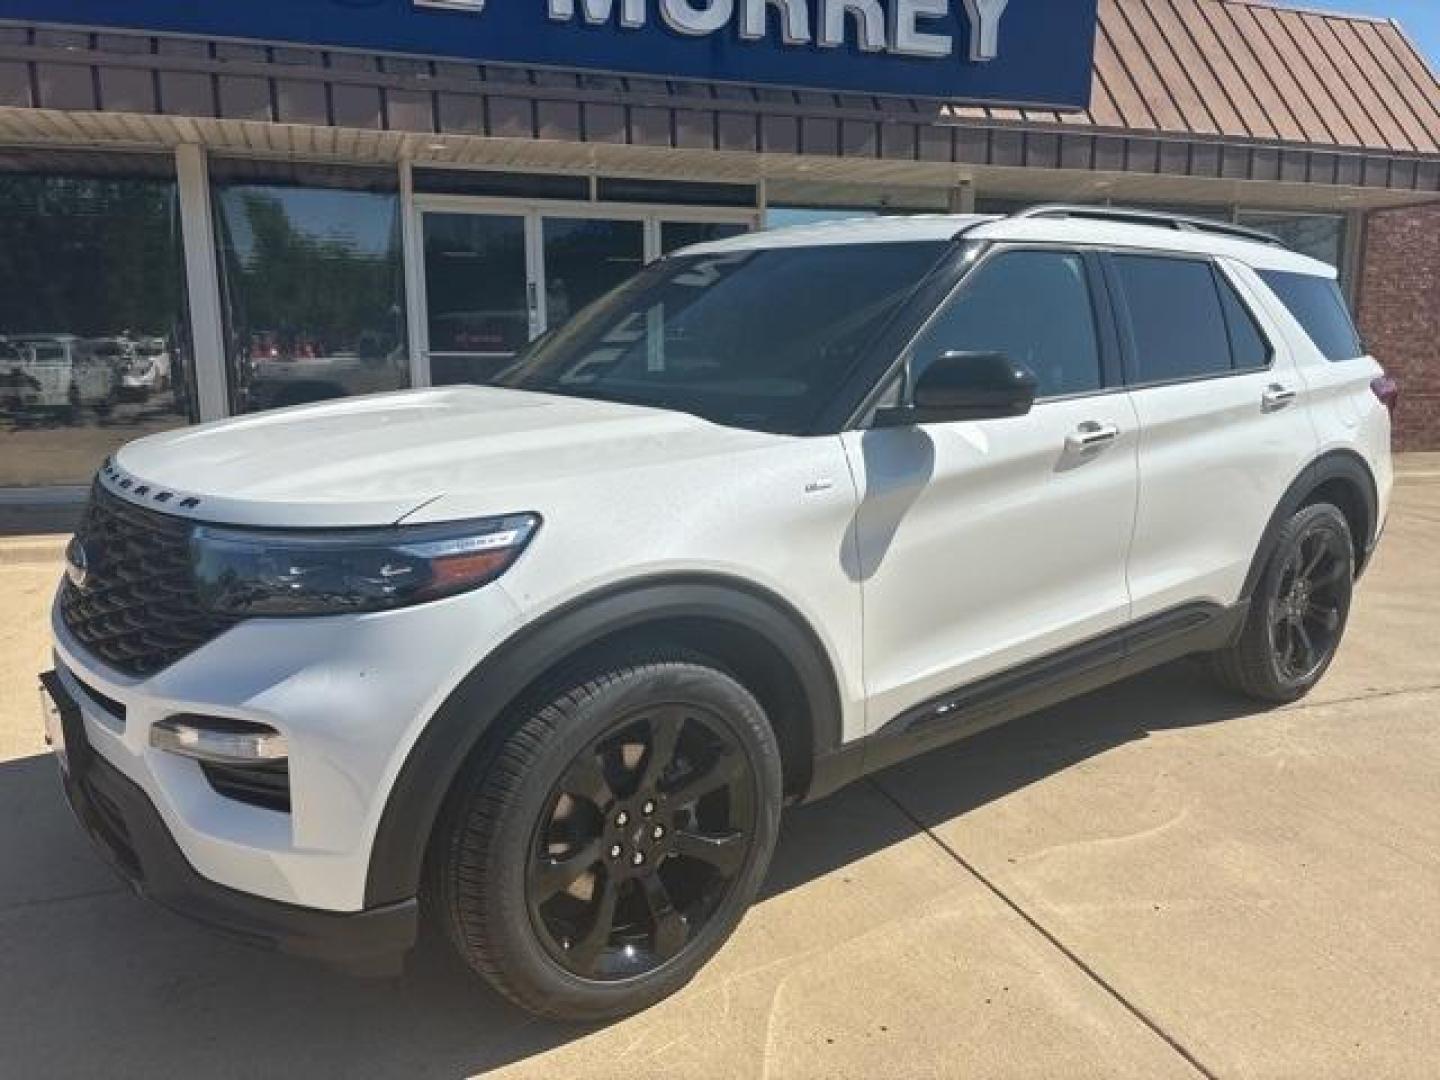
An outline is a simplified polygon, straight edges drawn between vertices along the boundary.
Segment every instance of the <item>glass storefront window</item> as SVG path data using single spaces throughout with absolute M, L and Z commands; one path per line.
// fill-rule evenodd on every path
M 1239 223 L 1272 233 L 1294 250 L 1332 265 L 1344 272 L 1343 260 L 1345 236 L 1345 219 L 1339 215 L 1262 212 L 1241 211 L 1237 217 Z
M 0 487 L 84 484 L 106 455 L 134 438 L 192 422 L 195 412 L 176 186 L 169 157 L 24 153 L 0 157 Z
M 230 393 L 234 412 L 241 413 L 409 386 L 400 203 L 396 171 L 307 167 L 216 161 L 211 167 L 225 309 Z

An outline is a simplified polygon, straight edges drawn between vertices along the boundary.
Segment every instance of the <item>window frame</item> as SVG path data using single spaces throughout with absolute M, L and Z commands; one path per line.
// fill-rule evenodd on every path
M 853 427 L 867 428 L 872 426 L 875 410 L 893 390 L 898 379 L 908 383 L 916 345 L 992 261 L 1008 254 L 1034 252 L 1073 256 L 1080 259 L 1085 272 L 1100 367 L 1100 385 L 1092 389 L 1067 394 L 1038 396 L 1034 406 L 1103 396 L 1126 391 L 1118 334 L 1110 289 L 1099 260 L 1100 250 L 1073 243 L 1018 241 L 990 243 L 984 246 L 931 309 L 919 326 L 910 334 L 895 360 L 882 374 L 857 413 L 860 419 Z
M 1231 350 L 1232 374 L 1250 374 L 1273 371 L 1277 357 L 1277 350 L 1274 340 L 1257 311 L 1256 305 L 1245 294 L 1240 283 L 1226 266 L 1217 259 L 1213 261 L 1212 269 L 1216 279 L 1217 291 L 1228 288 L 1258 333 L 1266 351 L 1266 360 L 1263 365 L 1242 367 L 1238 365 L 1236 345 L 1228 317 L 1224 319 Z M 1222 295 L 1222 315 L 1225 313 Z
M 1253 375 L 1273 370 L 1278 355 L 1274 340 L 1253 305 L 1215 255 L 1144 248 L 1109 247 L 1102 250 L 1101 257 L 1113 304 L 1116 329 L 1120 339 L 1126 389 L 1133 391 L 1192 384 Z M 1182 376 L 1168 379 L 1143 380 L 1140 376 L 1138 346 L 1134 339 L 1129 299 L 1119 275 L 1116 259 L 1122 257 L 1138 257 L 1175 260 L 1208 265 L 1230 357 L 1229 370 Z M 1262 367 L 1237 367 L 1234 344 L 1220 291 L 1221 283 L 1227 284 L 1250 316 L 1268 349 L 1267 364 Z

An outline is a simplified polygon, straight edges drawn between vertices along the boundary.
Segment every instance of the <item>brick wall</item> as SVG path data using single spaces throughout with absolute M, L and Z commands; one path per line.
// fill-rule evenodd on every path
M 1401 401 L 1396 424 L 1397 448 L 1407 450 L 1440 450 L 1440 205 L 1371 213 L 1366 225 L 1358 299 L 1359 326 L 1372 352 L 1401 383 Z

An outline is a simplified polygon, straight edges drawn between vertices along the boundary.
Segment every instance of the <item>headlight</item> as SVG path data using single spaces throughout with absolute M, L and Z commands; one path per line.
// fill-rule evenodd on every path
M 191 543 L 194 573 L 202 603 L 211 611 L 234 616 L 292 616 L 379 611 L 430 601 L 480 587 L 502 574 L 519 556 L 539 526 L 541 518 L 531 513 L 465 522 L 381 529 L 261 531 L 202 526 L 193 531 Z

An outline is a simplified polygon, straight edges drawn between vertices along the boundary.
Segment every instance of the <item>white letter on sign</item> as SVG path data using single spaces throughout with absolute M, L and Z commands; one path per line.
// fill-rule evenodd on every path
M 693 36 L 707 35 L 721 29 L 732 19 L 735 0 L 691 0 L 661 0 L 661 14 L 666 24 L 678 32 Z
M 998 54 L 998 39 L 1000 22 L 1010 0 L 964 0 L 971 26 L 971 38 L 970 59 L 974 61 L 987 61 L 995 59 Z
M 773 4 L 782 15 L 783 41 L 787 44 L 804 44 L 810 41 L 809 12 L 807 0 L 743 0 L 740 37 L 745 40 L 760 40 L 765 37 L 768 7 Z
M 645 26 L 645 0 L 622 0 L 621 7 L 620 25 L 625 28 L 639 28 Z M 582 0 L 585 21 L 592 24 L 609 23 L 614 5 L 614 0 Z M 575 17 L 575 0 L 548 0 L 548 16 L 553 21 L 569 21 Z
M 891 19 L 890 50 L 895 54 L 923 57 L 945 57 L 951 55 L 953 44 L 950 35 L 924 32 L 918 28 L 919 20 L 946 16 L 949 8 L 949 0 L 892 0 Z
M 879 52 L 885 49 L 885 18 L 877 0 L 821 0 L 822 13 L 819 45 L 837 48 L 845 43 L 845 21 L 847 13 L 854 15 L 859 33 L 857 41 L 859 48 L 866 52 Z

